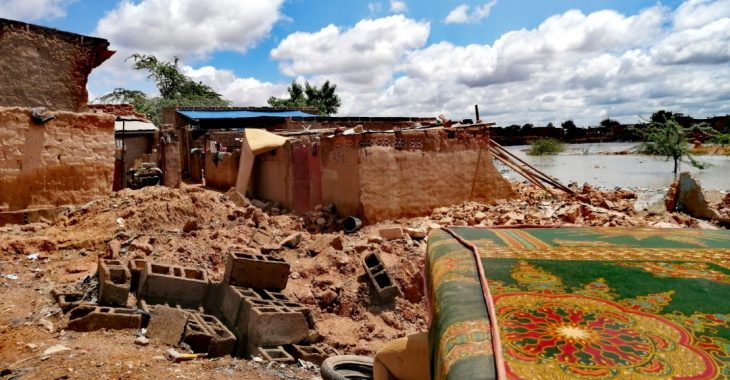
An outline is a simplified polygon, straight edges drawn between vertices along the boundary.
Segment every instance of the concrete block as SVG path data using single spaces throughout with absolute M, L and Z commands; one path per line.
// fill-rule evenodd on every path
M 141 275 L 138 296 L 151 303 L 162 303 L 167 302 L 176 303 L 186 307 L 196 307 L 200 306 L 208 290 L 209 284 L 208 278 L 206 272 L 200 269 L 158 264 L 147 262 Z
M 71 310 L 68 316 L 67 330 L 87 332 L 102 329 L 139 329 L 142 321 L 142 316 L 135 309 L 129 308 L 121 308 L 105 307 L 83 304 Z
M 236 341 L 236 337 L 218 319 L 213 316 L 200 313 L 191 313 L 187 322 L 183 336 L 183 342 L 189 345 L 194 352 L 199 353 L 208 353 L 209 357 L 216 357 L 232 354 Z
M 262 346 L 274 346 L 284 344 L 298 343 L 307 338 L 309 334 L 309 325 L 306 316 L 299 310 L 283 306 L 276 306 L 272 304 L 262 304 L 262 302 L 257 302 L 246 300 L 242 309 L 242 313 L 237 324 L 238 329 L 243 331 L 243 326 L 246 325 L 246 340 L 249 345 Z
M 150 316 L 150 321 L 147 328 L 147 336 L 152 340 L 165 344 L 172 345 L 176 345 L 180 343 L 189 318 L 189 312 L 177 307 L 173 308 L 165 305 L 155 305 L 151 307 Z
M 380 299 L 386 301 L 390 301 L 401 293 L 386 270 L 383 262 L 377 253 L 373 252 L 365 256 L 362 261 L 363 266 L 370 280 Z
M 54 289 L 51 293 L 57 302 L 61 310 L 65 313 L 78 306 L 82 304 L 82 300 L 84 295 L 80 292 L 76 291 L 69 292 L 65 291 L 61 291 Z
M 263 255 L 246 253 L 229 252 L 224 279 L 230 284 L 244 287 L 281 290 L 285 288 L 287 283 L 290 271 L 290 265 L 283 259 Z
M 306 361 L 321 366 L 322 362 L 329 356 L 320 347 L 312 345 L 301 345 L 293 344 L 291 345 L 286 345 L 283 347 L 294 359 Z
M 250 350 L 250 356 L 256 356 L 260 357 L 265 360 L 282 364 L 289 364 L 297 362 L 282 346 L 276 346 L 274 347 L 255 347 Z
M 131 275 L 129 270 L 120 260 L 110 260 L 100 259 L 98 263 L 99 289 L 99 302 L 101 305 L 120 306 L 126 306 L 131 284 Z
M 140 278 L 145 266 L 148 261 L 141 259 L 133 259 L 128 262 L 128 268 L 130 272 L 131 276 L 130 288 L 130 292 L 137 292 Z
M 223 283 L 221 289 L 218 306 L 217 308 L 226 324 L 232 327 L 236 325 L 242 302 L 244 298 L 256 299 L 260 299 L 260 296 L 252 289 Z

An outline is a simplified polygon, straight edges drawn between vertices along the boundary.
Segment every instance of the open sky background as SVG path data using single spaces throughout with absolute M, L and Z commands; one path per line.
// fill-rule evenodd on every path
M 532 123 L 539 125 L 573 119 L 579 125 L 596 125 L 605 116 L 631 123 L 661 108 L 701 117 L 730 113 L 730 0 L 615 0 L 439 0 L 121 0 L 0 0 L 0 16 L 108 39 L 117 54 L 92 73 L 87 86 L 92 99 L 119 87 L 156 92 L 143 73 L 134 71 L 126 57 L 138 52 L 165 58 L 179 57 L 185 74 L 208 84 L 238 106 L 265 106 L 268 96 L 283 96 L 292 80 L 321 84 L 326 78 L 336 83 L 342 102 L 339 116 L 435 116 L 442 113 L 454 119 L 473 117 L 473 104 L 480 104 L 481 118 L 496 121 L 501 125 Z

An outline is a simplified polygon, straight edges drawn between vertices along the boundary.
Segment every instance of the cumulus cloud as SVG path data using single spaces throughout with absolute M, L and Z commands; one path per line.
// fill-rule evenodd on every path
M 632 14 L 623 14 L 610 10 L 588 13 L 572 10 L 548 18 L 535 28 L 510 31 L 500 36 L 492 43 L 461 45 L 445 41 L 428 44 L 430 24 L 400 15 L 363 20 L 351 27 L 331 25 L 314 32 L 295 32 L 284 39 L 270 53 L 284 76 L 318 84 L 329 78 L 337 84 L 342 103 L 339 115 L 404 116 L 433 116 L 443 113 L 455 119 L 473 117 L 473 104 L 479 104 L 482 117 L 504 124 L 532 122 L 541 125 L 572 119 L 580 125 L 596 124 L 606 116 L 627 122 L 636 122 L 639 115 L 647 116 L 660 108 L 700 116 L 728 113 L 730 88 L 730 13 L 726 12 L 729 0 L 688 0 L 674 10 L 657 5 Z M 185 67 L 187 74 L 210 85 L 238 105 L 263 105 L 268 97 L 285 95 L 289 80 L 273 83 L 251 78 L 240 78 L 230 71 L 205 66 L 199 68 Z
M 405 2 L 404 1 L 394 0 L 390 0 L 390 12 L 397 13 L 402 13 L 407 11 L 407 6 Z
M 297 32 L 285 38 L 271 53 L 271 57 L 279 61 L 280 70 L 286 75 L 293 77 L 301 75 L 306 76 L 328 75 L 345 81 L 362 85 L 382 85 L 390 79 L 394 70 L 400 63 L 404 54 L 409 51 L 425 46 L 431 26 L 426 22 L 419 22 L 399 15 L 382 18 L 362 20 L 350 29 L 344 30 L 332 24 L 315 33 Z
M 28 22 L 44 19 L 51 19 L 66 17 L 66 7 L 76 0 L 0 0 L 0 17 Z
M 265 106 L 269 97 L 273 96 L 280 97 L 285 96 L 288 85 L 281 83 L 274 83 L 263 81 L 253 78 L 238 78 L 231 70 L 217 69 L 212 66 L 204 66 L 197 69 L 190 66 L 184 66 L 182 72 L 197 81 L 205 83 L 218 91 L 224 98 L 232 101 L 235 105 L 244 106 Z
M 139 52 L 148 52 L 167 57 L 175 55 L 184 56 L 201 57 L 216 51 L 227 50 L 245 52 L 269 34 L 274 24 L 282 18 L 280 11 L 283 0 L 261 0 L 252 2 L 233 0 L 220 0 L 215 2 L 192 0 L 143 0 L 138 2 L 123 0 L 98 22 L 96 34 L 105 36 L 117 48 Z
M 473 8 L 466 4 L 462 4 L 456 7 L 448 14 L 444 20 L 445 23 L 450 24 L 476 23 L 487 17 L 490 13 L 492 8 L 496 5 L 497 1 L 494 0 L 490 2 Z

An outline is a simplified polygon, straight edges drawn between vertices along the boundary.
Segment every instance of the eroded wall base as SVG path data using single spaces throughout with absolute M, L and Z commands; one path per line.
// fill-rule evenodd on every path
M 55 112 L 55 118 L 44 124 L 35 124 L 31 119 L 31 109 L 14 107 L 10 108 L 0 107 L 0 211 L 13 211 L 31 208 L 47 208 L 68 204 L 82 204 L 111 191 L 114 167 L 114 117 L 106 114 L 90 113 Z

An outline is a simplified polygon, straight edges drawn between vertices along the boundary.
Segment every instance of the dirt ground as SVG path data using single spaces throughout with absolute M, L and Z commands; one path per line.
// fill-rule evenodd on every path
M 318 378 L 318 370 L 231 358 L 206 359 L 174 364 L 164 357 L 168 347 L 153 344 L 141 346 L 134 344 L 135 332 L 130 330 L 81 333 L 64 330 L 64 316 L 50 295 L 53 289 L 76 283 L 95 272 L 98 258 L 144 258 L 158 262 L 205 268 L 213 281 L 222 281 L 227 251 L 266 251 L 288 260 L 292 271 L 285 294 L 313 310 L 318 331 L 331 353 L 371 355 L 387 341 L 427 329 L 427 313 L 423 300 L 423 268 L 426 240 L 419 237 L 385 240 L 377 233 L 381 227 L 396 225 L 425 231 L 445 225 L 499 225 L 508 224 L 685 227 L 717 228 L 683 214 L 634 209 L 635 195 L 627 191 L 600 192 L 587 185 L 576 189 L 577 197 L 549 193 L 529 185 L 513 184 L 520 195 L 517 199 L 484 204 L 469 202 L 436 210 L 428 217 L 383 222 L 365 227 L 353 234 L 342 233 L 337 217 L 328 206 L 303 216 L 291 215 L 274 204 L 246 200 L 234 195 L 191 186 L 180 189 L 153 187 L 135 191 L 125 190 L 80 207 L 54 221 L 18 226 L 0 227 L 0 367 L 0 378 L 56 379 L 91 378 L 187 378 L 302 379 Z M 360 260 L 369 252 L 378 252 L 403 293 L 391 303 L 381 303 L 371 289 Z M 296 248 L 282 248 L 278 243 L 292 234 L 300 234 L 302 239 Z M 63 351 L 49 354 L 45 351 L 60 345 Z

